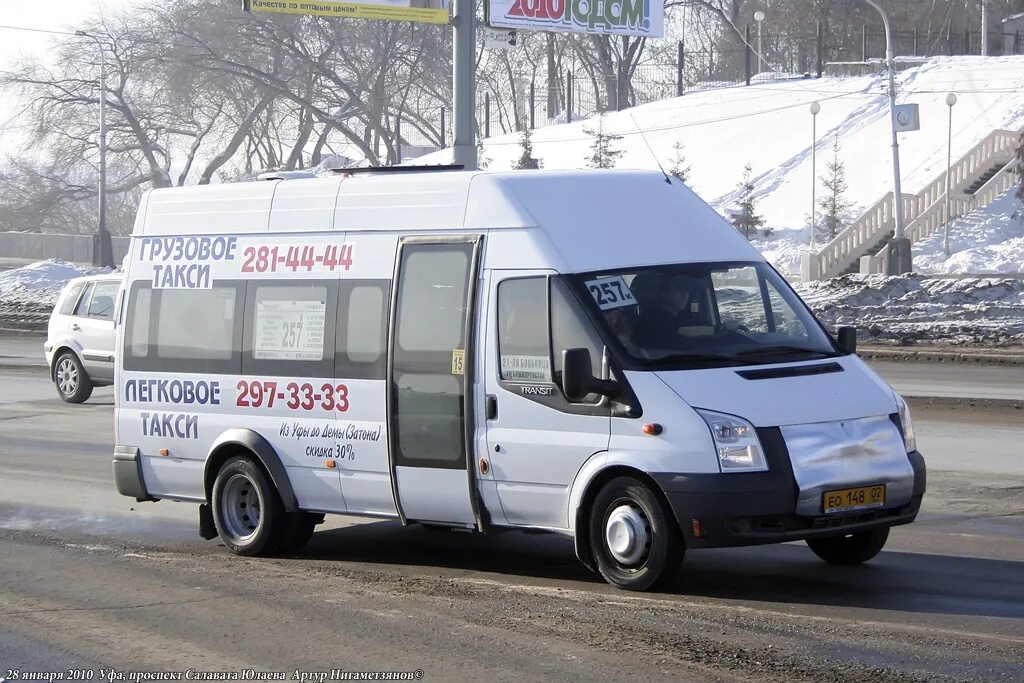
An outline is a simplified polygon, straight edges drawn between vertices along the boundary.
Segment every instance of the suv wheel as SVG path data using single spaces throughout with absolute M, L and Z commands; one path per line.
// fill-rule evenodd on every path
M 71 403 L 81 403 L 89 398 L 93 390 L 93 384 L 75 353 L 66 350 L 57 359 L 54 365 L 53 378 L 54 383 L 62 400 Z

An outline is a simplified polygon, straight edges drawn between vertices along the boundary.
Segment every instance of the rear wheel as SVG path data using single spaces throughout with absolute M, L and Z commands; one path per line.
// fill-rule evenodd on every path
M 278 551 L 287 537 L 291 522 L 276 490 L 260 467 L 246 456 L 237 456 L 228 460 L 218 472 L 213 487 L 212 510 L 218 535 L 228 548 L 237 554 L 248 556 L 270 555 Z
M 93 385 L 76 354 L 70 351 L 65 351 L 57 359 L 54 365 L 53 378 L 54 383 L 62 400 L 71 403 L 82 403 L 89 398 L 93 390 Z
M 609 583 L 627 590 L 647 590 L 664 585 L 675 578 L 684 555 L 684 546 L 675 522 L 655 492 L 640 480 L 630 477 L 619 477 L 607 483 L 600 491 L 594 501 L 589 518 L 589 531 L 592 554 L 600 573 Z
M 834 537 L 807 540 L 808 546 L 817 556 L 828 563 L 849 565 L 863 563 L 875 557 L 883 549 L 889 534 L 889 527 L 886 528 Z

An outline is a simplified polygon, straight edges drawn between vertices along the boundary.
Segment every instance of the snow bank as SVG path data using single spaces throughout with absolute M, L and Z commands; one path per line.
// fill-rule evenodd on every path
M 0 328 L 27 329 L 43 329 L 60 293 L 70 280 L 79 276 L 109 272 L 106 268 L 87 267 L 52 259 L 38 262 L 19 268 L 0 272 Z
M 953 221 L 949 227 L 951 256 L 947 257 L 943 250 L 943 232 L 939 231 L 914 245 L 914 267 L 917 272 L 940 274 L 987 274 L 1024 272 L 1024 217 L 1020 201 L 1015 197 L 1015 189 L 1011 189 L 987 206 Z
M 919 273 L 904 276 L 852 275 L 795 285 L 797 290 L 826 326 L 857 325 L 862 340 L 902 343 L 928 342 L 936 343 L 1008 345 L 1024 343 L 1024 278 L 929 278 Z

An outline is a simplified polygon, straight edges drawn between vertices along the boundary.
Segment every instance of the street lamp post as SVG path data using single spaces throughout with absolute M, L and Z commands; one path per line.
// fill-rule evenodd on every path
M 987 0 L 980 0 L 981 10 L 981 56 L 988 56 L 989 52 L 989 42 L 988 31 L 989 27 L 987 5 Z
M 759 10 L 754 13 L 754 18 L 757 23 L 758 31 L 758 74 L 762 73 L 763 69 L 763 55 L 762 32 L 762 23 L 765 18 L 765 13 Z
M 885 34 L 889 89 L 889 100 L 892 146 L 893 172 L 895 234 L 889 244 L 887 273 L 893 275 L 906 273 L 912 271 L 912 259 L 910 243 L 905 234 L 904 219 L 899 160 L 899 150 L 897 132 L 894 51 L 888 17 L 880 6 L 873 0 L 863 0 L 879 12 L 882 18 Z
M 810 106 L 810 112 L 812 116 L 812 171 L 811 194 L 811 215 L 810 246 L 812 251 L 815 249 L 816 216 L 816 117 L 822 108 L 818 102 L 813 102 Z
M 95 41 L 100 55 L 99 102 L 99 133 L 98 137 L 99 155 L 98 212 L 98 224 L 95 247 L 93 251 L 93 264 L 105 267 L 114 267 L 111 238 L 107 225 L 106 188 L 106 164 L 107 144 L 106 121 L 106 69 L 104 48 L 101 40 L 97 37 L 84 31 L 78 30 L 75 35 L 89 38 Z
M 950 255 L 949 238 L 949 225 L 951 217 L 950 206 L 950 184 L 951 162 L 952 115 L 953 107 L 957 102 L 957 96 L 953 93 L 949 93 L 945 100 L 949 110 L 948 125 L 947 154 L 947 165 L 945 181 L 945 214 L 943 244 L 944 252 L 947 257 Z

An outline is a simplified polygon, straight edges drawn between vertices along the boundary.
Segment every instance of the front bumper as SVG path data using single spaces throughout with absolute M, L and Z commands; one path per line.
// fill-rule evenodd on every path
M 916 451 L 907 455 L 914 473 L 913 491 L 909 501 L 900 506 L 830 515 L 809 516 L 795 514 L 799 491 L 783 438 L 777 430 L 757 430 L 769 460 L 770 470 L 766 472 L 692 475 L 668 474 L 653 475 L 666 495 L 688 548 L 728 547 L 774 543 L 837 535 L 911 523 L 918 514 L 926 487 L 926 469 L 923 457 Z M 694 520 L 700 520 L 700 537 L 694 533 Z

